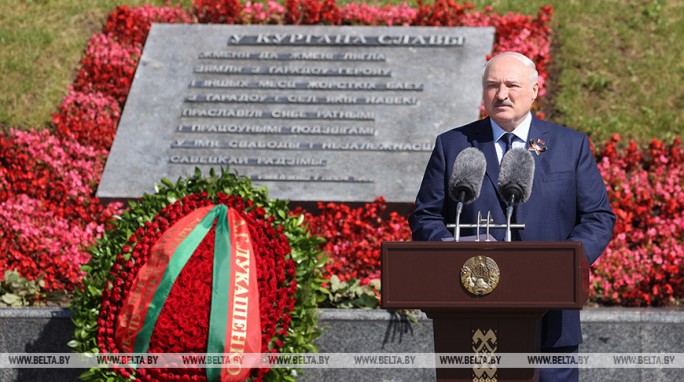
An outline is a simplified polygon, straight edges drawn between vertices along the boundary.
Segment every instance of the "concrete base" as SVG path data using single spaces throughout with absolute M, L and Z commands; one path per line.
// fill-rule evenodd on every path
M 66 345 L 73 337 L 74 327 L 71 320 L 72 312 L 67 309 L 27 308 L 18 309 L 0 308 L 0 353 L 69 353 L 73 350 Z M 0 381 L 79 381 L 78 376 L 86 370 L 80 369 L 63 368 L 57 369 L 41 369 L 24 368 L 16 369 L 0 368 Z
M 587 308 L 581 312 L 584 340 L 579 352 L 598 353 L 613 353 L 617 352 L 634 353 L 684 353 L 684 309 L 601 308 Z M 383 310 L 349 310 L 321 309 L 318 322 L 326 329 L 316 343 L 321 353 L 424 353 L 433 351 L 432 322 L 422 314 L 416 323 L 411 323 L 402 316 Z M 65 344 L 71 340 L 73 332 L 70 310 L 64 309 L 31 309 L 0 309 L 0 353 L 66 353 L 72 350 Z M 434 369 L 305 369 L 299 381 L 431 381 L 435 379 Z M 631 382 L 636 381 L 684 381 L 684 369 L 582 369 L 579 377 L 584 382 L 603 381 Z M 74 369 L 0 369 L 0 381 L 75 381 L 84 370 Z

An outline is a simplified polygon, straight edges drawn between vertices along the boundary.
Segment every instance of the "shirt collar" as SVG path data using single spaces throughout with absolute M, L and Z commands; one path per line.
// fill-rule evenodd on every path
M 531 111 L 526 117 L 512 132 L 517 138 L 523 142 L 526 142 L 528 137 L 532 119 Z M 492 135 L 494 138 L 495 143 L 506 133 L 491 117 L 490 119 L 492 131 Z

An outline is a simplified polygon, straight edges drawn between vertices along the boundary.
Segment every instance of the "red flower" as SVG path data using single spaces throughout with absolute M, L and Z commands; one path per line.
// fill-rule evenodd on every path
M 208 336 L 212 281 L 214 233 L 213 227 L 190 258 L 174 284 L 158 317 L 150 342 L 148 351 L 154 353 L 180 352 L 187 353 L 205 353 Z M 238 197 L 218 194 L 218 202 L 238 209 L 248 223 L 254 244 L 260 300 L 261 323 L 263 330 L 262 352 L 268 352 L 270 348 L 277 349 L 283 346 L 282 337 L 286 336 L 291 320 L 290 313 L 294 307 L 296 282 L 293 277 L 294 272 L 286 272 L 285 269 L 295 269 L 294 261 L 285 258 L 291 252 L 286 237 L 272 228 L 262 217 L 258 208 L 250 211 L 244 210 L 245 203 Z M 152 245 L 142 246 L 138 244 L 133 251 L 139 253 L 139 261 L 125 261 L 123 256 L 117 256 L 117 261 L 111 269 L 115 286 L 110 292 L 104 293 L 100 318 L 102 322 L 114 322 L 121 308 L 121 304 L 130 291 L 133 277 L 146 262 Z M 191 195 L 166 207 L 151 222 L 128 239 L 132 243 L 155 243 L 164 232 L 150 227 L 170 226 L 187 214 L 200 206 L 211 204 L 206 195 Z M 98 344 L 101 352 L 119 352 L 114 340 L 114 328 L 109 325 L 98 337 Z M 168 370 L 148 369 L 145 374 L 136 374 L 140 379 L 147 380 L 168 378 Z M 204 368 L 180 370 L 183 378 L 205 379 Z M 253 372 L 256 380 L 264 376 L 263 368 Z M 124 272 L 132 277 L 124 285 Z
M 306 213 L 305 218 L 313 234 L 325 238 L 327 242 L 321 246 L 328 256 L 325 272 L 327 277 L 337 275 L 343 282 L 353 278 L 378 278 L 380 259 L 380 241 L 406 241 L 411 239 L 411 235 L 407 220 L 395 213 L 391 213 L 388 219 L 382 218 L 387 207 L 384 198 L 379 197 L 372 203 L 366 204 L 363 208 L 351 209 L 348 205 L 331 203 L 318 203 L 320 214 L 314 215 Z M 293 213 L 301 213 L 300 210 Z

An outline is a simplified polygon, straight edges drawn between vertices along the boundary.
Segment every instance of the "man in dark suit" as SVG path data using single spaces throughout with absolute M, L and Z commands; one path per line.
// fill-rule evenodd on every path
M 471 204 L 464 206 L 461 218 L 462 223 L 475 223 L 480 210 L 485 216 L 490 210 L 495 223 L 505 223 L 506 202 L 497 189 L 500 163 L 506 148 L 505 139 L 511 140 L 512 148 L 523 148 L 531 151 L 535 162 L 534 178 L 530 199 L 525 203 L 517 206 L 514 213 L 515 222 L 526 224 L 525 229 L 513 233 L 513 240 L 530 241 L 582 241 L 590 265 L 597 259 L 611 240 L 615 218 L 608 201 L 606 189 L 591 152 L 588 137 L 576 131 L 535 118 L 530 111 L 538 92 L 538 75 L 533 62 L 521 54 L 506 52 L 493 57 L 485 67 L 482 83 L 484 106 L 489 117 L 449 131 L 439 136 L 427 166 L 417 199 L 415 209 L 409 219 L 415 241 L 439 241 L 453 239 L 453 233 L 446 229 L 446 224 L 455 224 L 456 201 L 448 196 L 448 184 L 456 157 L 464 148 L 475 147 L 483 152 L 488 163 L 479 198 Z M 578 310 L 549 311 L 542 321 L 542 352 L 574 353 L 582 341 Z M 541 381 L 570 381 L 578 379 L 578 369 L 541 369 Z M 504 239 L 504 230 L 492 230 L 491 234 L 499 241 Z M 514 134 L 509 139 L 507 133 Z

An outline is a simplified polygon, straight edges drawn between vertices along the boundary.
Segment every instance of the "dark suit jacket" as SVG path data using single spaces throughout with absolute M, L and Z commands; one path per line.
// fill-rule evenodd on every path
M 583 243 L 585 254 L 591 264 L 597 259 L 611 240 L 615 218 L 611 210 L 605 187 L 591 152 L 587 135 L 533 117 L 528 138 L 544 140 L 547 150 L 538 155 L 532 152 L 535 162 L 534 180 L 531 195 L 527 202 L 516 207 L 514 213 L 514 220 L 527 226 L 513 235 L 514 240 L 531 241 L 579 241 Z M 475 223 L 479 210 L 485 216 L 490 210 L 495 223 L 505 223 L 505 202 L 497 190 L 499 165 L 494 146 L 490 120 L 487 118 L 441 134 L 437 139 L 416 200 L 416 207 L 409 220 L 415 241 L 440 241 L 444 238 L 453 238 L 453 232 L 446 229 L 445 225 L 455 223 L 456 202 L 448 196 L 448 183 L 451 176 L 453 164 L 458 154 L 467 147 L 475 147 L 483 152 L 487 161 L 487 167 L 479 198 L 471 204 L 464 206 L 460 222 L 466 224 Z M 576 345 L 582 342 L 578 310 L 549 311 L 542 323 L 542 348 L 547 348 Z M 491 230 L 491 234 L 500 242 L 504 239 L 505 230 Z M 474 234 L 462 230 L 462 235 Z

